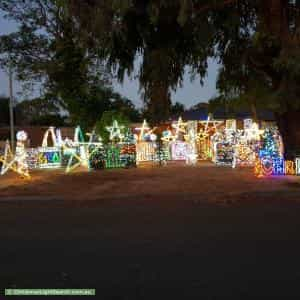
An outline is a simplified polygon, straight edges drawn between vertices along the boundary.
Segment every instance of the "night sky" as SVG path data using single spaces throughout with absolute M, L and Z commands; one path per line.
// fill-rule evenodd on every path
M 173 102 L 177 101 L 183 103 L 188 107 L 198 103 L 206 101 L 217 94 L 216 87 L 215 89 L 218 66 L 216 62 L 210 59 L 209 63 L 208 74 L 203 87 L 200 85 L 199 78 L 196 78 L 194 82 L 191 82 L 188 74 L 185 75 L 183 87 L 177 89 L 176 93 L 173 93 L 172 98 Z M 123 84 L 116 82 L 113 83 L 115 90 L 133 101 L 135 105 L 139 106 L 143 105 L 139 93 L 139 85 L 138 80 L 134 78 L 134 74 L 131 78 L 126 77 Z M 16 24 L 8 21 L 3 18 L 3 14 L 0 10 L 0 35 L 12 32 L 18 28 Z M 0 74 L 0 95 L 8 95 L 8 79 L 6 74 L 1 69 Z M 26 97 L 22 91 L 19 84 L 15 81 L 15 93 L 18 99 L 21 99 Z M 36 93 L 38 96 L 38 87 Z

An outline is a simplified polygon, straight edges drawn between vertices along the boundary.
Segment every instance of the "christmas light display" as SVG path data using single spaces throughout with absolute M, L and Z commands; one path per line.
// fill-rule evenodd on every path
M 272 163 L 273 161 L 273 170 L 272 175 L 285 175 L 285 162 L 283 158 L 281 157 L 274 157 Z
M 131 129 L 126 129 L 125 134 L 121 131 L 124 131 L 125 127 L 118 124 L 115 120 L 113 126 L 106 128 L 110 133 L 110 138 L 112 142 L 112 145 L 107 145 L 105 155 L 105 168 L 111 169 L 112 168 L 127 168 L 136 166 L 136 148 L 134 136 L 130 130 Z M 121 142 L 116 143 L 117 139 Z
M 290 176 L 296 175 L 296 165 L 294 161 L 285 161 L 285 175 L 292 175 Z
M 296 175 L 299 176 L 300 176 L 300 157 L 296 157 L 295 162 Z
M 17 141 L 15 155 L 13 155 L 10 147 L 9 142 L 7 142 L 5 147 L 4 156 L 2 160 L 1 175 L 5 174 L 10 170 L 17 173 L 23 177 L 29 179 L 30 177 L 28 165 L 26 160 L 27 156 L 26 150 L 25 148 L 25 144 L 28 138 L 27 132 L 23 131 L 19 131 L 16 135 Z
M 172 126 L 175 130 L 175 134 L 173 136 L 172 140 L 175 141 L 176 141 L 183 137 L 186 133 L 186 129 L 187 123 L 183 121 L 181 117 L 180 116 L 177 122 L 178 123 L 172 124 Z
M 38 169 L 39 165 L 38 167 L 38 149 L 36 148 L 27 148 L 26 151 L 27 155 L 26 159 L 28 166 L 30 170 Z
M 226 126 L 219 126 L 225 122 L 215 121 L 209 116 L 206 121 L 195 121 L 183 122 L 182 117 L 172 126 L 172 130 L 167 130 L 162 133 L 161 139 L 157 139 L 153 129 L 144 121 L 141 127 L 135 128 L 135 137 L 129 129 L 119 125 L 117 121 L 113 121 L 112 126 L 106 128 L 109 133 L 110 143 L 105 146 L 97 136 L 94 129 L 89 135 L 89 142 L 85 141 L 83 132 L 79 126 L 75 129 L 74 139 L 62 139 L 60 130 L 51 127 L 45 132 L 41 147 L 25 149 L 27 134 L 23 131 L 18 132 L 17 138 L 16 152 L 14 156 L 7 141 L 5 148 L 4 155 L 0 157 L 1 167 L 1 175 L 5 174 L 10 170 L 19 174 L 23 177 L 30 178 L 29 170 L 36 169 L 53 169 L 66 167 L 66 174 L 80 167 L 89 170 L 135 167 L 138 163 L 150 161 L 166 164 L 168 160 L 185 161 L 187 165 L 195 165 L 200 160 L 212 159 L 216 165 L 238 167 L 253 166 L 256 177 L 263 177 L 277 175 L 300 175 L 300 156 L 293 161 L 285 161 L 283 157 L 283 145 L 281 137 L 277 128 L 269 127 L 262 131 L 252 119 L 244 120 L 244 130 L 238 130 L 236 120 L 226 120 Z
M 172 141 L 173 140 L 173 136 L 171 131 L 169 130 L 165 130 L 165 132 L 164 130 L 162 134 L 161 141 L 162 141 L 166 143 L 168 143 Z
M 255 174 L 258 178 L 267 176 L 271 176 L 273 173 L 273 162 L 272 158 L 268 157 L 264 157 L 260 158 L 258 156 L 255 163 L 255 167 L 254 172 Z
M 122 132 L 125 128 L 126 127 L 122 126 L 119 125 L 117 120 L 114 120 L 112 126 L 106 128 L 107 130 L 110 134 L 109 138 L 111 142 L 122 142 L 124 138 L 124 134 Z
M 246 122 L 246 125 L 244 125 L 245 137 L 249 142 L 252 141 L 259 141 L 261 137 L 261 136 L 264 132 L 264 130 L 260 130 L 258 124 L 254 122 L 251 120 L 252 121 L 251 123 L 249 119 L 247 124 Z
M 197 164 L 198 158 L 197 147 L 197 143 L 198 139 L 197 132 L 198 126 L 197 122 L 196 122 L 191 121 L 187 123 L 187 135 L 185 135 L 185 139 L 188 144 L 188 147 L 186 157 L 186 164 L 189 165 L 193 165 Z
M 285 164 L 284 160 L 282 156 L 281 149 L 282 149 L 280 136 L 276 130 L 270 128 L 265 130 L 261 137 L 262 141 L 261 142 L 261 146 L 259 151 L 257 160 L 260 162 L 256 162 L 255 170 L 255 174 L 259 177 L 274 175 L 285 175 Z
M 236 120 L 232 119 L 228 119 L 227 121 L 226 119 L 226 131 L 230 131 L 235 132 L 237 129 L 237 124 Z
M 42 147 L 45 148 L 49 147 L 48 143 L 49 135 L 50 135 L 52 141 L 52 145 L 53 147 L 57 147 L 58 145 L 57 137 L 55 131 L 55 127 L 49 127 L 49 129 L 45 132 L 42 143 Z
M 123 167 L 128 168 L 137 166 L 136 165 L 136 146 L 134 136 L 129 128 L 128 128 L 125 133 L 124 137 L 124 141 L 122 145 L 121 144 L 120 155 L 120 159 L 122 163 Z
M 157 145 L 157 150 L 155 156 L 155 161 L 158 162 L 160 166 L 165 165 L 166 165 L 169 160 L 171 160 L 171 156 L 169 144 L 165 142 L 158 142 Z
M 82 158 L 81 155 L 79 147 L 78 148 L 74 148 L 70 151 L 71 150 L 64 147 L 64 155 L 69 155 L 67 166 L 65 172 L 68 173 L 81 166 L 87 166 L 87 163 L 86 158 Z
M 188 143 L 180 141 L 176 141 L 171 143 L 171 150 L 172 160 L 177 161 L 184 161 L 186 160 L 189 153 L 189 150 Z
M 136 142 L 136 157 L 137 163 L 153 161 L 155 160 L 155 156 L 157 148 L 157 142 L 156 144 L 157 136 L 153 133 L 156 128 L 152 129 L 149 126 L 146 120 L 144 120 L 142 127 L 138 128 L 135 128 L 136 131 L 139 131 L 139 135 L 135 136 Z
M 123 168 L 123 165 L 120 159 L 120 147 L 113 145 L 112 145 L 106 149 L 105 166 L 105 168 L 109 169 L 114 168 Z
M 156 127 L 151 129 L 146 120 L 144 120 L 142 126 L 143 127 L 138 127 L 134 129 L 140 133 L 135 138 L 137 142 L 143 142 L 147 141 L 152 142 L 156 141 L 157 137 L 154 133 L 154 132 L 156 129 Z
M 261 136 L 264 130 L 260 130 L 258 124 L 251 119 L 245 119 L 244 122 L 244 130 L 236 130 L 235 132 L 231 131 L 231 135 L 230 139 L 235 148 L 233 164 L 234 169 L 237 165 L 242 167 L 247 166 L 254 166 L 256 163 L 256 154 L 259 149 L 260 141 Z
M 244 119 L 243 124 L 244 122 L 244 128 L 245 132 L 246 130 L 250 130 L 252 128 L 253 124 L 253 119 Z
M 155 161 L 155 156 L 157 148 L 157 143 L 153 142 L 140 142 L 136 144 L 137 160 L 138 163 L 143 162 Z
M 104 164 L 102 160 L 101 156 L 103 152 L 103 146 L 102 142 L 101 137 L 97 137 L 94 131 L 88 134 L 89 138 L 89 142 L 85 142 L 84 135 L 81 128 L 78 126 L 75 131 L 73 144 L 72 142 L 70 146 L 63 145 L 63 152 L 64 156 L 68 158 L 67 163 L 66 169 L 66 173 L 69 173 L 79 167 L 83 167 L 88 170 L 95 169 L 102 169 Z
M 42 147 L 38 148 L 38 157 L 37 162 L 38 168 L 43 169 L 53 169 L 60 168 L 61 166 L 61 151 L 59 148 L 55 147 Z
M 171 125 L 175 131 L 174 134 L 165 134 L 163 138 L 163 141 L 168 142 L 166 141 L 170 140 L 169 147 L 170 145 L 171 153 L 171 159 L 175 161 L 186 161 L 189 150 L 188 143 L 184 141 L 186 139 L 187 133 L 187 129 L 186 131 L 187 125 L 189 123 L 183 122 L 181 116 L 176 123 Z
M 210 135 L 202 129 L 201 128 L 198 134 L 197 143 L 198 148 L 199 160 L 208 160 L 211 156 L 211 152 Z
M 218 131 L 211 137 L 211 139 L 210 146 L 212 154 L 211 159 L 213 163 L 216 163 L 217 161 L 217 144 L 222 143 L 226 140 L 226 138 L 224 132 Z
M 231 143 L 227 142 L 220 142 L 215 144 L 215 152 L 216 154 L 215 159 L 215 163 L 218 165 L 228 166 L 232 166 L 233 161 L 234 157 L 234 149 Z
M 233 163 L 232 167 L 234 168 L 238 166 L 244 167 L 245 166 L 254 166 L 255 162 L 255 153 L 252 148 L 250 144 L 249 146 L 247 143 L 240 143 L 234 147 L 234 152 Z
M 61 168 L 62 164 L 61 149 L 61 147 L 59 147 L 59 143 L 62 141 L 58 141 L 56 133 L 54 127 L 49 127 L 49 129 L 45 132 L 42 143 L 42 147 L 37 148 L 38 153 L 37 160 L 37 167 L 41 169 L 54 169 Z M 52 142 L 52 146 L 50 146 L 48 142 L 49 140 L 49 135 L 50 137 Z M 60 137 L 61 139 L 61 134 Z
M 90 151 L 89 162 L 90 169 L 96 170 L 100 170 L 105 169 L 106 163 L 105 161 L 106 157 L 106 152 L 104 147 L 103 146 L 99 147 L 93 148 L 91 152 Z
M 201 120 L 199 124 L 201 127 L 198 132 L 197 137 L 197 151 L 199 160 L 207 160 L 212 158 L 212 149 L 211 138 L 218 130 L 218 128 L 222 122 L 214 120 L 213 119 L 210 114 L 207 119 L 208 120 L 202 121 Z

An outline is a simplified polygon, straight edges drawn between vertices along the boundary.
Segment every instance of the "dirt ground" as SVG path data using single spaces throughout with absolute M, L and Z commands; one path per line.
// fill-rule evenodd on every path
M 91 172 L 78 172 L 68 175 L 55 171 L 33 172 L 31 181 L 20 179 L 11 173 L 0 179 L 0 300 L 3 288 L 96 288 L 97 299 L 300 299 L 300 177 L 277 177 L 262 179 L 255 178 L 251 169 L 231 169 L 203 163 L 196 167 L 173 165 L 161 168 L 147 165 L 137 169 Z

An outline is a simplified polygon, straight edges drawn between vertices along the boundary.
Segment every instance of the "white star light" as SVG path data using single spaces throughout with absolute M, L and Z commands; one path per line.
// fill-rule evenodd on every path
M 115 139 L 119 139 L 121 142 L 124 138 L 124 134 L 121 133 L 122 129 L 123 131 L 125 127 L 119 125 L 117 120 L 114 120 L 113 123 L 114 124 L 110 127 L 106 127 L 107 131 L 110 132 L 110 138 L 109 138 L 112 142 Z
M 172 124 L 172 126 L 175 130 L 175 136 L 174 134 L 173 139 L 175 142 L 178 138 L 180 133 L 181 133 L 185 134 L 186 132 L 186 128 L 187 124 L 185 121 L 184 123 L 181 116 L 178 120 L 179 121 L 175 124 Z

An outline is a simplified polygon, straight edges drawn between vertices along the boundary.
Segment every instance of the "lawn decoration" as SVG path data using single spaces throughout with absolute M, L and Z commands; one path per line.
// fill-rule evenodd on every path
M 176 141 L 172 142 L 171 146 L 172 160 L 177 161 L 186 161 L 189 153 L 189 147 L 188 143 L 181 141 Z
M 169 144 L 163 141 L 158 141 L 157 146 L 157 150 L 155 154 L 155 160 L 160 166 L 165 165 L 166 165 L 169 160 L 171 159 L 170 152 Z
M 41 147 L 39 148 L 38 149 L 38 157 L 37 164 L 38 168 L 43 169 L 56 169 L 61 167 L 61 153 L 60 148 L 52 147 Z
M 296 171 L 295 171 L 297 176 L 300 176 L 300 157 L 296 157 L 295 164 Z
M 255 162 L 255 157 L 256 159 L 255 153 L 251 145 L 249 144 L 245 141 L 240 141 L 234 148 L 234 155 L 232 165 L 233 169 L 234 168 L 238 166 L 245 167 L 254 166 Z
M 210 114 L 207 119 L 208 120 L 202 121 L 200 121 L 199 126 L 200 124 L 200 128 L 198 132 L 197 141 L 198 154 L 199 160 L 207 160 L 212 158 L 212 148 L 211 139 L 214 134 L 218 132 L 219 128 L 219 126 L 224 123 L 221 121 L 214 120 Z
M 17 140 L 16 149 L 15 155 L 13 155 L 9 142 L 7 140 L 6 144 L 3 158 L 1 158 L 2 164 L 1 171 L 1 175 L 5 174 L 10 170 L 17 173 L 23 177 L 29 179 L 30 177 L 28 165 L 26 160 L 27 154 L 25 148 L 25 144 L 28 138 L 27 132 L 23 131 L 19 131 L 16 136 Z
M 189 165 L 193 165 L 197 164 L 198 159 L 197 146 L 198 135 L 197 134 L 198 125 L 197 122 L 190 121 L 187 125 L 187 134 L 185 135 L 185 139 L 187 143 L 188 147 L 186 157 L 186 164 Z
M 124 141 L 122 145 L 121 146 L 120 155 L 120 159 L 122 163 L 124 168 L 136 167 L 136 147 L 135 140 L 134 136 L 129 128 L 128 128 L 125 133 L 124 137 Z
M 38 169 L 39 165 L 38 164 L 38 157 L 39 153 L 37 148 L 27 148 L 26 151 L 27 155 L 26 159 L 28 166 L 29 169 L 31 170 Z
M 95 130 L 94 130 L 90 133 L 85 134 L 89 137 L 89 145 L 88 149 L 89 157 L 89 168 L 95 170 L 100 170 L 105 168 L 105 150 L 102 142 L 102 138 L 96 134 Z
M 226 125 L 225 130 L 227 135 L 228 134 L 231 135 L 229 134 L 233 133 L 237 131 L 237 123 L 235 119 L 230 119 L 226 120 Z
M 233 145 L 229 142 L 223 142 L 225 141 L 216 143 L 215 148 L 215 162 L 217 165 L 228 166 L 232 166 L 233 161 L 234 157 L 234 149 Z
M 41 169 L 54 169 L 61 168 L 62 164 L 62 159 L 61 148 L 59 145 L 58 141 L 54 127 L 51 127 L 45 132 L 42 143 L 42 147 L 39 147 L 38 150 L 37 167 Z M 49 140 L 49 135 L 50 137 L 52 142 L 52 146 L 49 146 L 48 142 Z
M 233 140 L 232 140 L 235 145 L 235 150 L 234 154 L 233 167 L 234 168 L 238 166 L 244 167 L 245 166 L 255 166 L 256 157 L 256 153 L 258 152 L 260 140 L 262 135 L 264 131 L 259 129 L 258 124 L 251 119 L 245 119 L 244 122 L 244 130 L 237 130 L 235 134 L 233 134 Z
M 296 163 L 293 161 L 285 161 L 285 175 L 292 175 L 290 176 L 296 175 Z
M 155 160 L 155 157 L 157 149 L 157 143 L 155 142 L 140 142 L 136 144 L 137 159 L 137 163 L 153 161 Z
M 137 158 L 136 156 L 137 163 L 146 162 L 155 160 L 155 156 L 157 149 L 157 136 L 153 133 L 156 128 L 152 129 L 149 126 L 146 120 L 145 119 L 141 128 L 137 128 L 134 130 L 139 131 L 139 134 L 135 136 L 136 142 L 136 152 Z
M 63 145 L 63 149 L 64 155 L 69 157 L 66 169 L 66 173 L 69 173 L 79 167 L 83 167 L 88 170 L 95 169 L 101 169 L 103 165 L 101 155 L 103 152 L 103 145 L 100 137 L 97 142 L 95 131 L 88 135 L 89 137 L 89 141 L 85 143 L 84 135 L 82 130 L 79 125 L 75 130 L 74 141 L 68 145 Z
M 175 130 L 175 134 L 173 136 L 172 140 L 174 141 L 183 140 L 184 136 L 186 133 L 187 122 L 183 122 L 183 121 L 181 117 L 180 116 L 177 122 L 178 123 L 172 124 L 172 126 Z
M 57 137 L 55 131 L 55 127 L 49 127 L 47 131 L 45 133 L 43 137 L 42 146 L 42 147 L 47 148 L 49 146 L 48 142 L 49 138 L 49 134 L 50 135 L 52 142 L 53 147 L 57 147 L 58 146 Z M 60 137 L 61 139 L 61 134 Z
M 134 136 L 129 129 L 125 130 L 125 126 L 120 126 L 116 120 L 114 120 L 112 126 L 106 128 L 110 133 L 110 138 L 111 144 L 106 146 L 105 159 L 105 168 L 127 168 L 136 166 L 136 148 Z
M 189 146 L 187 142 L 185 142 L 185 138 L 187 134 L 187 123 L 183 121 L 181 117 L 180 117 L 176 123 L 171 125 L 175 131 L 173 135 L 171 135 L 170 150 L 171 148 L 171 159 L 175 161 L 186 161 L 189 153 Z M 170 137 L 169 135 L 168 138 Z
M 245 120 L 244 121 L 244 125 L 245 139 L 249 142 L 256 142 L 260 141 L 261 137 L 261 136 L 264 132 L 264 130 L 260 130 L 259 127 L 259 125 L 251 119 L 247 119 Z
M 235 132 L 229 132 L 225 130 L 226 131 L 219 131 L 214 134 L 211 139 L 212 147 L 212 160 L 215 164 L 223 166 L 232 166 L 232 164 L 234 160 L 234 138 Z
M 161 139 L 162 142 L 166 143 L 170 143 L 174 138 L 174 136 L 173 136 L 171 131 L 170 130 L 166 130 L 164 131 L 163 131 Z
M 112 126 L 108 127 L 106 127 L 107 130 L 110 134 L 109 139 L 112 143 L 121 142 L 122 142 L 124 138 L 124 134 L 121 132 L 124 131 L 125 127 L 119 125 L 117 120 L 114 120 Z
M 282 152 L 282 148 L 280 136 L 277 129 L 270 128 L 265 130 L 262 136 L 261 147 L 258 154 L 256 163 L 255 168 L 255 174 L 257 177 L 261 177 L 273 175 L 285 175 L 285 162 L 283 158 Z

